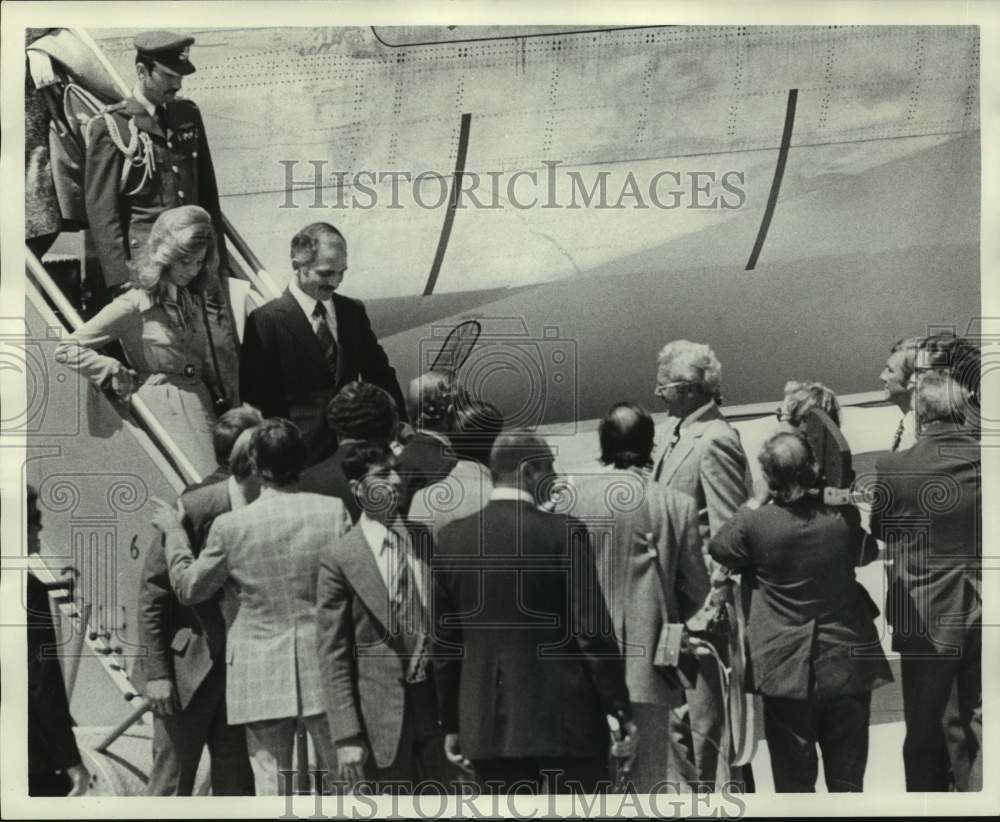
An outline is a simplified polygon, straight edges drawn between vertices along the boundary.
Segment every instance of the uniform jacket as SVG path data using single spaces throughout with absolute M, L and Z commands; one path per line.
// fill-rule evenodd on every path
M 318 653 L 326 697 L 326 708 L 333 739 L 341 740 L 360 735 L 367 739 L 376 764 L 386 768 L 396 757 L 404 719 L 404 680 L 421 632 L 426 635 L 429 624 L 405 626 L 403 631 L 391 631 L 389 593 L 361 527 L 357 526 L 340 540 L 330 541 L 322 555 L 317 590 Z M 428 567 L 424 560 L 430 549 L 429 534 L 423 529 L 410 529 L 409 551 L 412 569 L 419 577 L 418 589 L 429 606 L 427 594 L 431 581 Z
M 279 416 L 289 419 L 299 427 L 307 444 L 310 465 L 334 453 L 336 438 L 326 421 L 326 408 L 336 391 L 346 383 L 360 379 L 383 387 L 395 400 L 405 420 L 405 405 L 395 373 L 373 332 L 362 302 L 336 294 L 332 298 L 336 317 L 338 358 L 335 380 L 331 374 L 320 344 L 307 317 L 293 295 L 287 289 L 282 295 L 252 312 L 247 319 L 240 361 L 240 392 L 243 400 L 259 408 L 265 417 Z
M 347 527 L 343 504 L 332 498 L 265 488 L 260 497 L 245 507 L 217 517 L 211 528 L 205 548 L 195 561 L 189 552 L 183 530 L 168 531 L 166 550 L 170 579 L 180 601 L 187 604 L 207 600 L 231 577 L 239 587 L 240 608 L 227 639 L 227 714 L 230 724 L 321 714 L 325 709 L 316 646 L 316 586 L 320 556 L 329 542 L 344 533 Z
M 573 518 L 541 511 L 524 500 L 492 500 L 483 511 L 444 527 L 431 564 L 435 582 L 435 670 L 444 731 L 459 733 L 463 753 L 470 758 L 584 757 L 604 754 L 609 734 L 604 714 L 630 710 L 623 662 L 606 611 L 583 524 Z
M 749 467 L 738 433 L 724 418 L 718 406 L 713 401 L 684 420 L 671 419 L 672 424 L 680 423 L 679 440 L 671 447 L 673 430 L 661 431 L 660 435 L 664 441 L 654 461 L 654 476 L 657 481 L 693 498 L 698 506 L 701 537 L 706 553 L 708 540 L 748 497 L 751 487 Z
M 73 730 L 74 722 L 71 716 L 59 656 L 48 591 L 44 584 L 29 572 L 27 579 L 28 717 L 28 741 L 29 773 L 43 773 L 68 769 L 81 761 Z
M 577 498 L 571 513 L 585 523 L 593 538 L 597 572 L 617 638 L 625 656 L 626 678 L 631 701 L 664 705 L 680 704 L 683 699 L 680 680 L 668 677 L 652 664 L 664 621 L 660 590 L 664 592 L 668 623 L 684 622 L 700 610 L 709 592 L 709 582 L 701 552 L 697 508 L 692 498 L 666 489 L 639 471 L 607 469 L 595 474 L 572 479 Z
M 182 606 L 170 585 L 167 563 L 162 540 L 156 538 L 147 553 L 140 585 L 138 614 L 140 644 L 146 648 L 147 657 L 137 664 L 132 681 L 139 687 L 148 680 L 167 678 L 174 681 L 182 711 L 214 665 L 225 659 L 226 625 L 217 597 L 190 607 Z M 228 481 L 224 481 L 182 494 L 181 501 L 185 512 L 184 527 L 194 556 L 200 555 L 212 523 L 218 516 L 231 510 Z
M 811 696 L 823 699 L 869 690 L 892 680 L 873 620 L 879 611 L 855 577 L 855 566 L 872 561 L 878 549 L 862 528 L 856 508 L 827 506 L 810 496 L 789 504 L 767 504 L 753 511 L 742 507 L 710 541 L 711 557 L 737 572 L 752 572 L 757 582 L 752 594 L 747 631 L 755 690 L 767 696 L 803 700 Z
M 886 559 L 892 563 L 888 567 L 887 619 L 893 627 L 893 647 L 900 652 L 947 654 L 962 646 L 966 632 L 982 624 L 981 585 L 982 537 L 981 463 L 980 442 L 975 431 L 953 423 L 937 422 L 926 425 L 911 449 L 883 455 L 876 465 L 877 482 L 871 522 L 872 534 L 886 543 Z
M 220 261 L 225 261 L 224 240 L 216 179 L 200 110 L 191 100 L 179 99 L 166 104 L 166 132 L 155 117 L 151 117 L 139 101 L 130 96 L 111 115 L 125 146 L 130 142 L 129 122 L 133 122 L 138 131 L 149 134 L 156 169 L 143 181 L 143 166 L 132 167 L 122 190 L 120 184 L 125 156 L 112 140 L 105 117 L 99 114 L 91 123 L 85 164 L 84 189 L 87 216 L 107 285 L 119 285 L 129 281 L 128 262 L 144 247 L 154 221 L 165 210 L 183 205 L 199 205 L 212 215 L 220 248 Z

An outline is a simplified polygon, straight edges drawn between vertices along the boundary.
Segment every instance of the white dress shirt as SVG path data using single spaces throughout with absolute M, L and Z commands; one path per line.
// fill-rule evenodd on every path
M 369 517 L 364 511 L 359 518 L 359 525 L 374 558 L 383 582 L 391 597 L 395 592 L 395 560 L 391 551 L 386 549 L 385 543 L 389 530 L 385 525 Z M 397 543 L 410 570 L 410 577 L 416 586 L 421 601 L 426 606 L 427 602 L 424 595 L 423 581 L 413 559 L 406 531 L 401 526 L 393 531 L 398 541 Z
M 289 282 L 289 291 L 303 310 L 310 325 L 315 328 L 313 312 L 318 301 L 322 304 L 326 312 L 326 323 L 334 339 L 338 342 L 336 317 L 332 299 L 319 301 L 302 291 L 293 275 Z

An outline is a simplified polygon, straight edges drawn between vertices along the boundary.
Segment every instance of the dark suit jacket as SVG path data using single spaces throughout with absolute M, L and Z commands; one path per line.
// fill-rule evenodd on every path
M 604 714 L 630 710 L 624 667 L 597 580 L 585 527 L 574 518 L 542 512 L 526 501 L 492 501 L 482 512 L 451 523 L 442 530 L 432 564 L 435 581 L 436 673 L 444 731 L 460 733 L 462 752 L 470 758 L 589 757 L 605 753 L 609 734 Z
M 342 467 L 343 459 L 343 449 L 338 447 L 332 455 L 304 470 L 301 475 L 299 485 L 301 491 L 339 498 L 343 502 L 353 523 L 358 522 L 361 512 Z
M 854 507 L 829 507 L 811 496 L 787 505 L 769 504 L 752 511 L 741 507 L 710 541 L 711 557 L 733 570 L 753 573 L 757 587 L 752 593 L 747 632 L 755 690 L 767 696 L 803 700 L 811 696 L 822 699 L 869 690 L 892 680 L 873 620 L 879 611 L 855 577 L 855 566 L 869 562 L 877 555 L 877 547 L 861 528 L 859 512 Z
M 181 606 L 170 584 L 166 559 L 162 540 L 156 539 L 146 555 L 139 595 L 139 639 L 147 650 L 147 656 L 137 667 L 135 679 L 137 686 L 153 679 L 167 678 L 174 680 L 182 710 L 216 662 L 225 659 L 226 625 L 217 598 L 191 607 Z M 210 528 L 216 517 L 231 510 L 227 480 L 213 485 L 185 492 L 181 498 L 185 513 L 183 522 L 193 554 L 197 555 L 203 547 Z
M 188 492 L 221 482 L 227 481 L 231 474 L 227 467 L 219 466 L 200 481 L 189 485 L 184 490 Z
M 325 688 L 327 714 L 334 740 L 341 740 L 360 735 L 366 738 L 377 766 L 386 768 L 396 757 L 404 720 L 404 678 L 417 643 L 420 626 L 403 626 L 403 630 L 390 634 L 389 595 L 362 529 L 358 525 L 339 540 L 331 541 L 321 560 L 317 586 L 317 645 Z M 429 570 L 423 558 L 430 553 L 430 535 L 426 529 L 410 528 L 411 545 L 426 593 L 431 583 Z M 437 725 L 437 716 L 419 717 L 433 731 Z M 429 623 L 423 626 L 425 636 Z
M 162 130 L 158 119 L 150 116 L 140 102 L 130 97 L 110 115 L 124 141 L 128 142 L 130 121 L 150 139 L 155 160 L 155 171 L 142 183 L 143 168 L 133 168 L 129 174 L 124 192 L 120 191 L 120 179 L 125 157 L 112 140 L 104 116 L 97 116 L 92 122 L 86 156 L 84 183 L 86 212 L 107 285 L 123 284 L 129 281 L 128 262 L 144 247 L 155 219 L 165 210 L 183 205 L 198 205 L 206 209 L 212 217 L 220 249 L 220 260 L 225 261 L 224 240 L 216 179 L 204 126 L 198 107 L 190 100 L 179 99 L 166 105 L 166 133 Z
M 888 569 L 887 619 L 893 627 L 893 648 L 900 652 L 951 654 L 961 647 L 967 631 L 981 625 L 981 576 L 982 546 L 980 441 L 974 431 L 952 423 L 936 422 L 926 426 L 911 449 L 884 455 L 876 464 L 877 485 L 871 520 L 872 534 L 886 543 L 887 558 L 893 562 Z
M 418 430 L 406 444 L 399 457 L 399 473 L 404 482 L 402 504 L 400 510 L 405 514 L 409 509 L 409 505 L 415 493 L 430 484 L 445 478 L 456 465 L 457 459 L 450 447 L 431 434 Z
M 59 657 L 53 620 L 47 587 L 30 572 L 27 577 L 28 693 L 28 741 L 29 773 L 36 774 L 64 770 L 81 762 L 73 730 L 74 722 L 71 716 Z
M 265 417 L 280 416 L 291 420 L 301 429 L 308 447 L 308 463 L 313 464 L 332 454 L 336 446 L 336 438 L 326 421 L 326 407 L 340 386 L 358 379 L 379 385 L 395 399 L 402 419 L 406 419 L 405 403 L 394 371 L 373 332 L 362 302 L 335 293 L 332 298 L 336 317 L 338 352 L 336 380 L 331 374 L 318 339 L 300 305 L 287 289 L 282 295 L 252 312 L 247 319 L 240 359 L 240 395 L 243 400 L 259 408 Z

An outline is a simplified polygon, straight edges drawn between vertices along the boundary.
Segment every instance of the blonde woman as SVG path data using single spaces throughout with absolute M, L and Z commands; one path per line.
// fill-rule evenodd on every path
M 167 210 L 156 219 L 143 254 L 133 263 L 131 289 L 114 300 L 58 347 L 55 357 L 122 402 L 129 400 L 133 393 L 141 398 L 198 471 L 206 475 L 216 466 L 211 433 L 218 412 L 238 402 L 238 360 L 233 319 L 219 279 L 216 238 L 208 211 L 193 205 Z M 130 365 L 98 352 L 114 340 L 120 341 Z
M 777 416 L 780 422 L 786 423 L 789 429 L 800 430 L 806 412 L 815 407 L 826 412 L 837 426 L 840 427 L 840 407 L 838 399 L 833 391 L 820 382 L 808 381 L 788 381 L 784 388 L 784 401 L 777 411 Z

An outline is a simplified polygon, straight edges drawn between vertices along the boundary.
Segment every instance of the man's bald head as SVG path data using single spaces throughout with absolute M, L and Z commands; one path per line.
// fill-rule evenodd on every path
M 450 429 L 450 414 L 454 400 L 454 382 L 450 374 L 439 371 L 429 371 L 414 378 L 408 386 L 407 401 L 410 416 L 414 421 L 417 428 L 445 432 Z
M 655 426 L 651 417 L 642 407 L 634 403 L 622 402 L 611 407 L 601 422 L 599 429 L 599 438 L 601 450 L 601 462 L 606 465 L 613 465 L 617 468 L 640 467 L 651 465 Z
M 778 502 L 791 502 L 801 497 L 817 484 L 819 468 L 808 441 L 797 432 L 779 432 L 765 441 L 759 454 L 759 461 L 772 495 Z

